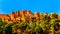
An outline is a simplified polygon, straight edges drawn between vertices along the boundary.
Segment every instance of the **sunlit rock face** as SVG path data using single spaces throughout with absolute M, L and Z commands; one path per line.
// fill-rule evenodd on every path
M 39 13 L 40 19 L 43 19 L 43 14 L 41 13 Z
M 19 11 L 17 13 L 19 18 L 21 16 L 21 12 Z
M 27 10 L 22 10 L 21 13 L 22 17 L 21 15 L 21 20 L 25 21 L 26 19 L 27 21 L 31 19 L 32 13 L 31 11 Z
M 40 17 L 38 12 L 36 12 L 35 14 L 34 12 L 34 16 L 36 19 L 40 19 L 38 18 Z
M 23 10 L 21 11 L 13 12 L 10 14 L 9 15 L 5 14 L 0 14 L 0 18 L 3 20 L 1 21 L 8 22 L 20 21 L 20 20 L 25 21 L 25 20 L 30 21 L 31 20 L 33 15 L 31 11 L 29 10 Z
M 13 12 L 10 14 L 0 14 L 0 18 L 1 18 L 3 22 L 9 22 L 22 21 L 29 21 L 27 22 L 34 20 L 32 19 L 39 20 L 43 19 L 44 16 L 51 18 L 52 19 L 53 17 L 54 19 L 53 14 L 49 14 L 45 13 L 44 14 L 36 12 L 34 14 L 29 10 L 20 10 L 22 11 Z M 58 19 L 60 20 L 60 15 L 58 15 Z M 55 15 L 55 14 L 54 13 L 54 15 Z
M 58 18 L 60 21 L 60 15 L 59 13 Z
M 10 17 L 9 15 L 5 14 L 0 14 L 0 17 L 4 23 L 5 20 L 5 22 L 9 22 L 8 21 Z

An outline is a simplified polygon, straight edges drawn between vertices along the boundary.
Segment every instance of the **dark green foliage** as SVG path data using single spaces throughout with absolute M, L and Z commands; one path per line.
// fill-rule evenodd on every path
M 30 22 L 29 25 L 30 28 L 33 29 L 35 28 L 36 24 L 34 22 Z
M 36 33 L 44 34 L 43 33 L 43 31 L 41 27 L 37 26 L 36 26 L 34 30 L 36 31 Z
M 12 28 L 13 27 L 9 26 L 5 29 L 5 34 L 12 34 Z
M 25 22 L 26 23 L 22 22 L 24 23 L 20 23 L 20 29 L 25 30 L 27 27 L 27 23 Z

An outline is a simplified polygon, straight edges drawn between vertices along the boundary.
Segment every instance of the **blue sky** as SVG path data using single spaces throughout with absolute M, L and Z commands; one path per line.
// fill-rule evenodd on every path
M 49 13 L 54 12 L 60 14 L 60 0 L 0 0 L 0 14 L 9 14 L 13 11 L 15 11 L 15 12 L 19 10 L 31 10 L 33 14 L 35 12 L 40 12 L 45 13 L 45 12 Z

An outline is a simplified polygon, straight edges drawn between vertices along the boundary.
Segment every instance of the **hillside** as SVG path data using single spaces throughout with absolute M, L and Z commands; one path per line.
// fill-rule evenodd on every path
M 47 14 L 49 13 L 44 13 L 44 14 L 36 12 L 33 14 L 31 11 L 27 10 L 23 10 L 21 11 L 13 12 L 10 14 L 0 14 L 0 33 L 3 34 L 1 33 L 6 34 L 10 33 L 13 34 L 60 34 L 60 14 L 53 13 Z M 9 31 L 8 32 L 8 33 L 5 32 Z M 11 29 L 10 30 L 10 28 L 11 28 Z

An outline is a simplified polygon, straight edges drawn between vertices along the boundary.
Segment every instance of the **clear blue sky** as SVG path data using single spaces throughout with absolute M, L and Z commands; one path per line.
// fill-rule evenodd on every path
M 24 10 L 31 10 L 33 12 L 31 13 L 38 12 L 42 12 L 42 13 L 46 12 L 50 13 L 53 12 L 60 13 L 60 0 L 0 0 L 0 14 L 9 14 L 13 11 Z

